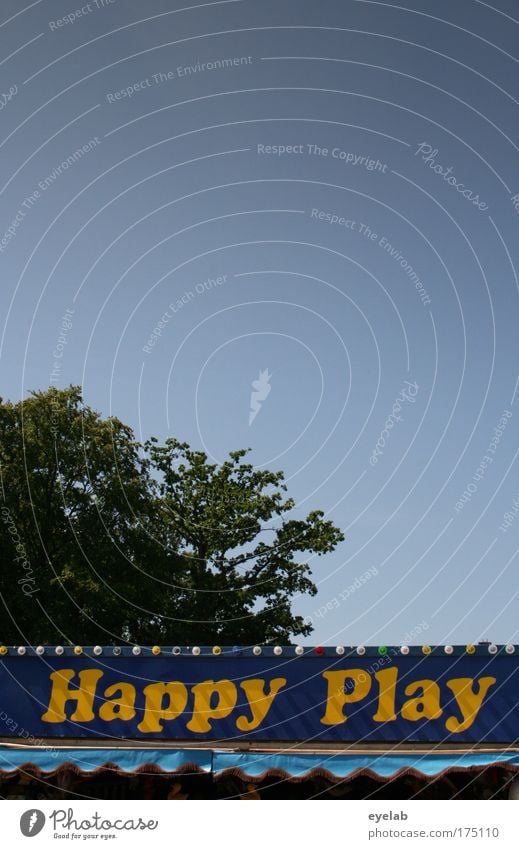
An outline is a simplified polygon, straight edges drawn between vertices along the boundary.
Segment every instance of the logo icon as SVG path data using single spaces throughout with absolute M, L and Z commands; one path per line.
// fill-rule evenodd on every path
M 20 829 L 23 835 L 27 837 L 33 837 L 40 833 L 44 826 L 46 818 L 43 812 L 37 809 L 32 809 L 23 813 L 20 819 Z
M 260 370 L 258 379 L 252 381 L 252 390 L 250 400 L 249 425 L 250 427 L 261 408 L 262 402 L 264 402 L 268 396 L 271 390 L 270 380 L 272 376 L 269 372 L 268 368 L 262 371 Z

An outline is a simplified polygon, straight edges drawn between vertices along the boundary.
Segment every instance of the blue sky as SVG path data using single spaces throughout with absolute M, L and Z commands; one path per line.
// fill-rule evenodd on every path
M 270 0 L 187 4 L 162 0 L 84 4 L 39 1 L 26 8 L 11 0 L 2 4 L 2 128 L 0 144 L 1 396 L 15 400 L 50 384 L 83 383 L 86 403 L 131 423 L 139 437 L 176 435 L 221 461 L 229 450 L 251 446 L 254 464 L 284 469 L 300 514 L 319 506 L 345 531 L 346 540 L 333 555 L 311 561 L 320 595 L 296 601 L 296 609 L 315 622 L 315 642 L 361 643 L 513 641 L 517 634 L 517 416 L 517 230 L 517 10 L 512 2 L 407 3 Z M 253 422 L 249 424 L 252 385 L 268 369 L 268 387 Z

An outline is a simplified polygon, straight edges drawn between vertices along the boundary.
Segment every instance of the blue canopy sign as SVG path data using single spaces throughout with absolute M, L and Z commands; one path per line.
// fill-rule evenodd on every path
M 519 669 L 516 657 L 501 649 L 494 655 L 458 651 L 448 657 L 438 648 L 425 656 L 418 648 L 405 657 L 398 649 L 388 649 L 384 656 L 357 655 L 353 649 L 338 658 L 333 650 L 306 650 L 300 657 L 288 646 L 279 657 L 266 647 L 261 656 L 253 656 L 250 649 L 224 651 L 215 657 L 208 648 L 195 657 L 188 648 L 175 655 L 163 648 L 160 655 L 131 656 L 131 649 L 116 657 L 108 647 L 99 656 L 87 648 L 78 656 L 69 648 L 59 657 L 50 648 L 40 657 L 31 648 L 21 657 L 11 648 L 0 662 L 0 737 L 19 736 L 20 727 L 35 737 L 84 737 L 132 739 L 294 741 L 332 742 L 355 741 L 429 741 L 514 743 L 518 738 Z

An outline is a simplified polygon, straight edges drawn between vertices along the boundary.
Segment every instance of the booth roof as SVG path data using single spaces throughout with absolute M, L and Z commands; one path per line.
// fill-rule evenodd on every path
M 231 774 L 246 780 L 258 781 L 270 777 L 300 781 L 320 776 L 336 782 L 366 774 L 378 780 L 393 779 L 407 774 L 423 777 L 436 777 L 454 771 L 476 772 L 491 766 L 498 766 L 513 772 L 519 772 L 519 750 L 488 751 L 449 753 L 412 752 L 395 754 L 345 754 L 274 752 L 245 752 L 195 749 L 141 748 L 51 748 L 44 749 L 0 747 L 0 776 L 8 777 L 20 772 L 42 777 L 50 777 L 69 769 L 79 775 L 92 775 L 106 770 L 120 775 L 151 774 L 171 774 L 182 775 L 207 774 L 219 779 Z

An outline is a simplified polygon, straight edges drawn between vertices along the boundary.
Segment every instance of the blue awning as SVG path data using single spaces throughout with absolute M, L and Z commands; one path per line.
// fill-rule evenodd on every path
M 249 781 L 257 781 L 270 775 L 286 779 L 299 780 L 320 776 L 337 781 L 363 774 L 383 780 L 406 774 L 428 777 L 438 776 L 448 771 L 477 770 L 493 765 L 519 772 L 519 751 L 485 751 L 443 754 L 420 752 L 392 754 L 364 754 L 290 753 L 282 752 L 264 753 L 193 749 L 143 748 L 39 748 L 31 747 L 21 748 L 1 747 L 0 752 L 0 775 L 14 774 L 18 771 L 49 775 L 68 769 L 87 775 L 106 769 L 127 775 L 139 773 L 198 774 L 211 774 L 216 778 L 235 775 Z
M 19 770 L 43 773 L 47 775 L 69 768 L 78 773 L 90 774 L 102 769 L 109 769 L 125 774 L 134 774 L 139 772 L 188 773 L 210 773 L 212 769 L 212 752 L 207 750 L 193 750 L 138 748 L 61 748 L 37 749 L 33 747 L 21 748 L 6 748 L 0 748 L 0 774 L 13 773 Z
M 406 754 L 360 755 L 328 755 L 324 752 L 317 754 L 286 754 L 246 753 L 223 751 L 215 751 L 213 758 L 213 772 L 216 777 L 228 774 L 235 774 L 247 780 L 259 780 L 271 775 L 300 780 L 319 775 L 336 781 L 362 774 L 369 774 L 382 779 L 389 779 L 399 775 L 412 773 L 419 776 L 429 777 L 456 770 L 476 770 L 492 765 L 497 765 L 514 770 L 519 770 L 519 752 L 486 752 L 451 754 L 410 753 Z

